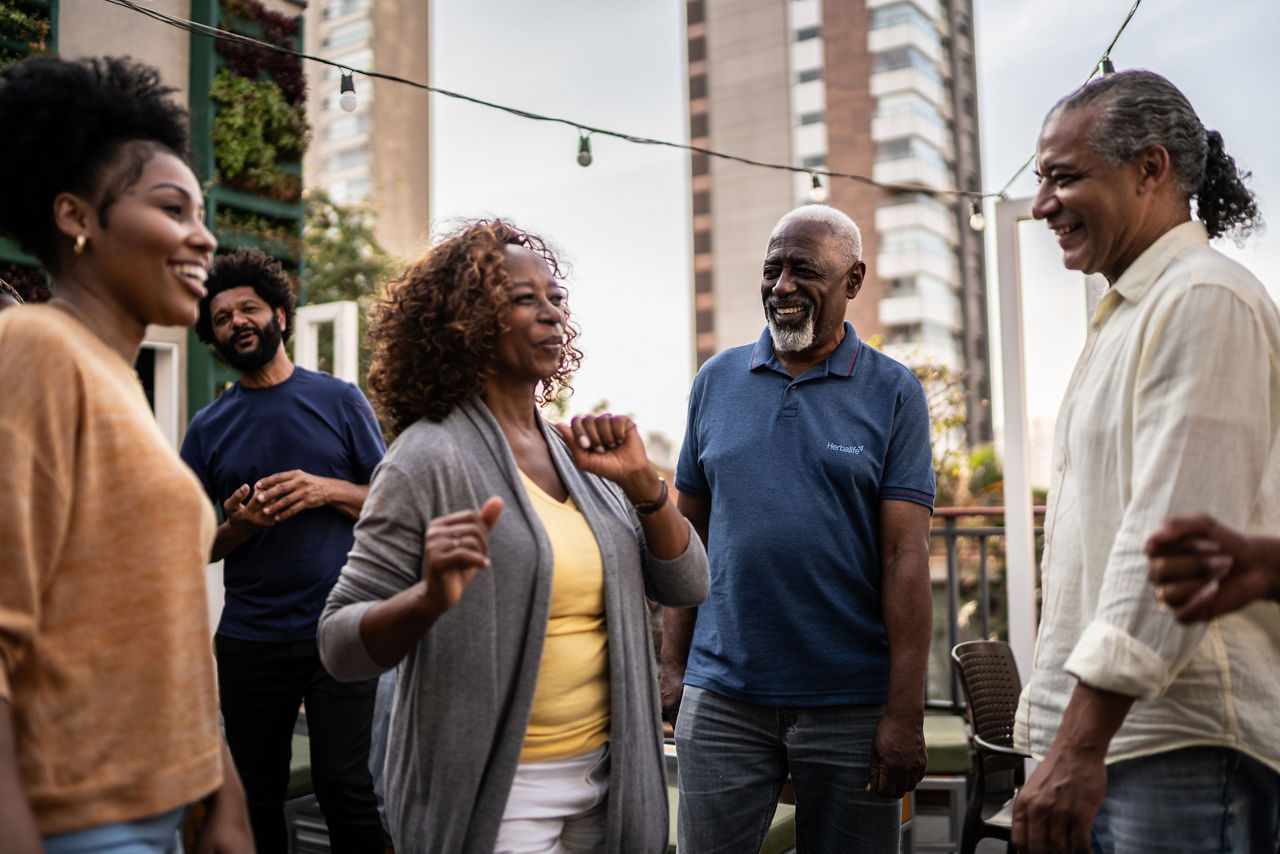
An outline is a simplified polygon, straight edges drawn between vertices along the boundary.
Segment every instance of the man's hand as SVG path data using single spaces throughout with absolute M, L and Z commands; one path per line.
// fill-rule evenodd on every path
M 283 521 L 306 509 L 323 507 L 330 503 L 329 487 L 331 479 L 321 477 L 299 470 L 278 473 L 264 477 L 255 484 L 255 493 L 253 501 L 261 506 L 262 512 L 276 521 Z
M 911 721 L 886 713 L 878 724 L 873 743 L 867 791 L 888 798 L 898 799 L 915 788 L 924 775 L 927 763 L 927 754 L 924 741 L 922 720 L 918 719 Z
M 1023 854 L 1088 854 L 1091 850 L 1091 833 L 1094 820 L 1104 800 L 1107 780 L 1105 760 L 1109 744 L 1134 702 L 1133 697 L 1095 688 L 1081 682 L 1076 685 L 1063 716 L 1057 735 L 1046 757 L 1019 792 L 1015 804 L 1011 843 Z
M 255 533 L 259 530 L 274 525 L 276 520 L 264 511 L 262 502 L 252 500 L 252 490 L 248 484 L 243 484 L 223 502 L 223 508 L 227 522 L 232 528 L 242 532 Z
M 1149 580 L 1157 585 L 1157 596 L 1161 602 L 1173 608 L 1175 618 L 1184 623 L 1210 619 L 1238 609 L 1256 600 L 1280 597 L 1280 539 L 1244 536 L 1203 513 L 1167 519 L 1152 533 L 1145 546 L 1150 559 Z
M 683 693 L 685 668 L 664 660 L 661 665 L 659 682 L 661 709 L 664 719 L 674 726 L 678 715 Z
M 1087 752 L 1064 746 L 1056 740 L 1044 762 L 1040 764 L 1019 792 L 1015 804 L 1012 845 L 1025 854 L 1086 854 L 1091 851 L 1091 832 L 1094 819 L 1102 804 L 1106 789 L 1105 753 Z

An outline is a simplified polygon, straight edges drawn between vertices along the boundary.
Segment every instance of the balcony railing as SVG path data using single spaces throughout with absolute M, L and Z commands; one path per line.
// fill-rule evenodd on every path
M 930 566 L 933 591 L 934 625 L 928 676 L 927 702 L 930 707 L 959 712 L 963 707 L 963 699 L 950 660 L 950 650 L 961 641 L 986 638 L 1008 640 L 1007 596 L 1005 582 L 1007 563 L 1003 507 L 942 507 L 935 510 L 931 538 Z M 1036 565 L 1037 579 L 1043 530 L 1041 523 L 1045 507 L 1035 507 Z

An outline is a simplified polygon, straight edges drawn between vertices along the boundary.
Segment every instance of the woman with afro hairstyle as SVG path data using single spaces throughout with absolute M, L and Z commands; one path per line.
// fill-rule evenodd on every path
M 124 59 L 65 60 L 38 56 L 6 68 L 0 77 L 0 168 L 11 182 L 0 198 L 0 229 L 45 266 L 56 298 L 47 304 L 19 306 L 0 313 L 0 368 L 6 380 L 0 412 L 0 679 L 0 835 L 6 852 L 171 851 L 187 806 L 203 799 L 210 814 L 200 841 L 200 851 L 251 851 L 243 791 L 220 737 L 203 574 L 216 523 L 199 484 L 159 431 L 132 366 L 148 324 L 187 326 L 194 322 L 215 240 L 205 226 L 202 190 L 187 161 L 188 119 L 152 68 Z
M 370 331 L 374 355 L 369 384 L 374 402 L 391 421 L 397 437 L 375 474 L 350 555 L 320 620 L 319 641 L 324 664 L 339 678 L 362 679 L 399 665 L 385 769 L 389 818 L 396 849 L 406 852 L 661 852 L 667 847 L 668 820 L 656 678 L 645 597 L 676 606 L 695 606 L 706 596 L 709 580 L 705 552 L 648 460 L 635 426 L 628 418 L 605 414 L 550 426 L 538 406 L 560 398 L 580 360 L 555 258 L 540 239 L 501 221 L 480 221 L 444 239 L 389 287 L 375 309 Z

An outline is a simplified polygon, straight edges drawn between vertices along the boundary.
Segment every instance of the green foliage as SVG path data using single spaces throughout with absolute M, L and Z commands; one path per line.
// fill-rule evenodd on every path
M 223 205 L 215 209 L 215 228 L 219 243 L 231 250 L 245 243 L 258 246 L 275 257 L 296 259 L 301 256 L 303 244 L 299 231 L 299 224 L 296 219 L 275 217 Z
M 51 32 L 51 23 L 48 10 L 35 7 L 13 0 L 0 0 L 0 40 L 9 43 L 0 47 L 0 68 L 21 60 L 30 54 L 50 52 L 46 44 Z
M 278 163 L 299 161 L 308 146 L 310 130 L 305 115 L 305 104 L 290 104 L 279 86 L 269 78 L 256 80 L 238 76 L 225 68 L 219 70 L 211 84 L 209 98 L 221 106 L 214 120 L 211 137 L 214 144 L 219 179 L 231 186 L 283 201 L 295 201 L 301 196 L 301 179 L 299 175 L 281 170 Z
M 368 310 L 389 279 L 399 272 L 403 263 L 385 251 L 378 243 L 374 234 L 375 214 L 369 204 L 337 204 L 324 191 L 312 189 L 306 193 L 304 238 L 306 299 L 309 304 L 345 300 L 355 301 L 358 305 L 361 333 L 359 360 L 359 375 L 362 388 L 368 371 L 369 353 L 363 334 Z M 322 368 L 328 357 L 323 347 L 320 354 Z

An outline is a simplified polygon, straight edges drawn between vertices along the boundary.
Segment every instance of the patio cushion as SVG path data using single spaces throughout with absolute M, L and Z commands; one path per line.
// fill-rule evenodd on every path
M 967 775 L 971 769 L 970 746 L 967 727 L 963 718 L 953 715 L 925 715 L 924 720 L 924 734 L 928 758 L 926 775 Z

